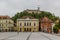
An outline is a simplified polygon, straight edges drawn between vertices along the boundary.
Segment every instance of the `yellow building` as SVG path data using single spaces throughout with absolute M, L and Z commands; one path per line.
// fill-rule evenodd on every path
M 33 32 L 34 31 L 39 31 L 39 20 L 34 18 L 30 16 L 23 16 L 22 18 L 18 19 L 17 20 L 17 31 L 21 31 L 23 32 L 26 31 L 24 32 L 31 31 Z
M 8 31 L 12 31 L 12 30 L 13 25 L 14 27 L 13 22 L 10 18 L 9 16 L 0 16 L 0 31 L 4 31 L 4 32 Z

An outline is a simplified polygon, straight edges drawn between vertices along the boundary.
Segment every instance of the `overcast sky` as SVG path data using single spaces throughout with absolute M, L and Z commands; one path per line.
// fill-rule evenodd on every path
M 41 7 L 40 8 L 40 10 L 47 11 L 53 13 L 57 16 L 60 16 L 60 0 L 0 0 L 0 15 L 6 15 L 13 16 L 18 12 L 20 12 L 26 9 L 37 9 L 37 6 Z

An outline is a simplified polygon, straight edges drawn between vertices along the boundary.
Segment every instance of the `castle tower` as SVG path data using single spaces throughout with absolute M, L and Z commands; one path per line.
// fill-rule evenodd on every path
M 37 13 L 40 13 L 40 7 L 38 5 L 37 9 Z
M 37 10 L 40 10 L 40 7 L 38 5 Z

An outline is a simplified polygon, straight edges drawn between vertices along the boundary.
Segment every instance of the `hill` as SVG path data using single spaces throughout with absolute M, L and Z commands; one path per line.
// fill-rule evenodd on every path
M 60 18 L 58 17 L 53 14 L 49 12 L 44 11 L 40 11 L 42 12 L 38 14 L 39 13 L 32 13 L 32 14 L 25 11 L 22 12 L 19 12 L 12 17 L 12 21 L 13 20 L 16 22 L 17 19 L 22 17 L 23 16 L 31 16 L 37 19 L 40 19 L 44 17 L 45 16 L 54 21 L 58 20 Z

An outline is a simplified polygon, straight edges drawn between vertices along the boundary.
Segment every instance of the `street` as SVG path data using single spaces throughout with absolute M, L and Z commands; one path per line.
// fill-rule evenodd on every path
M 60 40 L 60 36 L 58 36 L 46 33 L 40 32 L 22 32 L 16 33 L 18 32 L 0 32 L 0 40 Z

